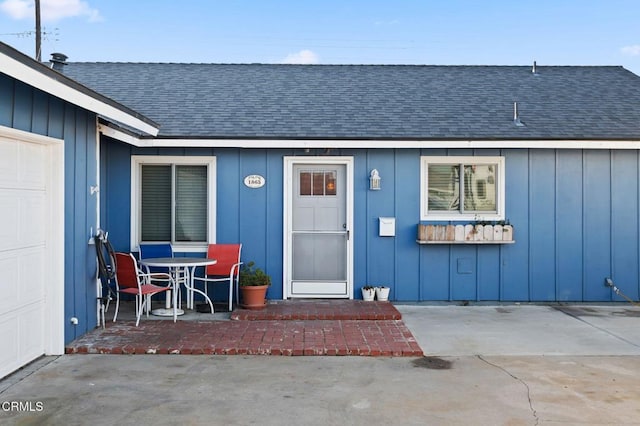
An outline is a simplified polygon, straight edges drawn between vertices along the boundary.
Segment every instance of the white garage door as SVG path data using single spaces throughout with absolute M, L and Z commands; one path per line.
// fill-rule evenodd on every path
M 60 170 L 54 170 L 61 158 L 62 145 L 60 141 L 0 127 L 0 378 L 44 354 L 61 353 L 64 346 L 63 293 L 63 268 L 64 256 L 56 251 L 63 252 L 62 243 L 53 240 L 60 232 L 55 228 L 59 226 L 63 201 L 54 197 L 64 197 Z

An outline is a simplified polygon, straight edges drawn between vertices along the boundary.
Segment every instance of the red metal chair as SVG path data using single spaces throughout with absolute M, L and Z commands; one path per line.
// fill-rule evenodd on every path
M 208 244 L 207 258 L 218 260 L 216 264 L 207 266 L 203 277 L 193 276 L 194 281 L 200 281 L 204 282 L 204 292 L 208 297 L 208 283 L 226 283 L 229 287 L 229 311 L 232 311 L 233 295 L 233 289 L 236 288 L 236 304 L 239 299 L 238 281 L 240 266 L 243 263 L 240 261 L 241 255 L 242 244 Z
M 116 253 L 116 272 L 115 279 L 117 295 L 115 313 L 113 321 L 116 321 L 118 313 L 120 299 L 119 294 L 122 293 L 135 295 L 136 309 L 136 326 L 138 326 L 142 313 L 145 308 L 148 317 L 151 306 L 151 296 L 169 290 L 171 287 L 158 286 L 150 283 L 151 274 L 141 272 L 138 267 L 137 261 L 133 255 L 129 253 Z M 174 323 L 177 317 L 174 313 Z

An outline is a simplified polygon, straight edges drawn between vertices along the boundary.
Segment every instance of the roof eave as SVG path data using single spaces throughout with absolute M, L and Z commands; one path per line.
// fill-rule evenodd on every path
M 98 114 L 111 121 L 125 125 L 151 136 L 157 136 L 160 126 L 152 120 L 137 112 L 80 84 L 64 75 L 29 57 L 0 41 L 0 72 L 51 95 Z
M 128 132 L 102 125 L 100 129 L 102 134 L 137 147 L 146 148 L 236 148 L 250 149 L 254 148 L 289 149 L 361 149 L 365 148 L 388 149 L 416 149 L 437 148 L 460 149 L 476 148 L 495 149 L 526 148 L 549 149 L 623 149 L 640 150 L 640 139 L 460 139 L 375 139 L 371 138 L 353 139 L 327 139 L 249 138 L 141 138 Z

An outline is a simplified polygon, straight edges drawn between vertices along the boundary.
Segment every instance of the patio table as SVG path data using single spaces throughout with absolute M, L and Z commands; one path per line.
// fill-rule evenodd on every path
M 173 316 L 175 321 L 177 315 L 183 315 L 184 311 L 178 308 L 178 303 L 177 290 L 182 283 L 187 290 L 187 309 L 193 309 L 193 292 L 201 293 L 210 306 L 212 315 L 214 311 L 211 299 L 202 291 L 194 287 L 194 283 L 193 279 L 196 267 L 211 265 L 218 263 L 216 259 L 192 257 L 162 257 L 160 258 L 151 258 L 141 259 L 140 263 L 148 267 L 159 267 L 168 268 L 174 280 L 176 287 L 172 290 L 173 300 L 171 301 L 171 295 L 167 293 L 167 304 L 165 308 L 154 309 L 150 312 L 154 315 L 163 316 Z M 169 306 L 172 302 L 173 307 Z

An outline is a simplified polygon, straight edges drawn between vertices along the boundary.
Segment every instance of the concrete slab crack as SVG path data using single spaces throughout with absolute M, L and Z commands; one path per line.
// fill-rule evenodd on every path
M 503 367 L 491 362 L 487 360 L 481 355 L 477 355 L 477 358 L 483 362 L 491 366 L 500 370 L 519 382 L 525 387 L 527 395 L 528 403 L 531 412 L 533 417 L 534 417 L 535 421 L 534 425 L 538 426 L 540 419 L 537 414 L 537 412 L 533 406 L 533 403 L 531 397 L 531 392 L 528 384 L 522 379 L 513 374 Z

